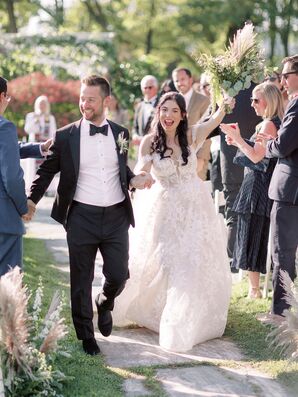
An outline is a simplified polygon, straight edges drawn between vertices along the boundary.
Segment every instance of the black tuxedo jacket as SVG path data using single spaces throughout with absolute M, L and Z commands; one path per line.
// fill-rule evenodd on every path
M 266 157 L 278 157 L 278 162 L 274 170 L 269 189 L 269 197 L 274 200 L 288 202 L 298 206 L 298 96 L 289 103 L 280 128 L 278 132 L 278 137 L 274 140 L 269 141 L 267 145 Z
M 67 218 L 68 214 L 76 189 L 79 172 L 80 160 L 80 128 L 81 120 L 57 130 L 54 143 L 51 149 L 52 154 L 43 162 L 37 172 L 37 177 L 32 184 L 29 198 L 36 204 L 41 199 L 56 173 L 60 172 L 60 178 L 55 199 L 52 210 L 51 215 L 53 219 L 66 226 Z M 119 164 L 119 177 L 122 189 L 125 196 L 125 205 L 131 225 L 134 226 L 134 220 L 132 207 L 128 192 L 129 183 L 134 174 L 126 164 L 127 160 L 127 151 L 120 154 L 120 149 L 116 143 L 117 153 Z M 116 142 L 117 142 L 119 134 L 124 132 L 124 136 L 129 142 L 129 133 L 127 129 L 113 122 L 108 120 L 110 125 Z

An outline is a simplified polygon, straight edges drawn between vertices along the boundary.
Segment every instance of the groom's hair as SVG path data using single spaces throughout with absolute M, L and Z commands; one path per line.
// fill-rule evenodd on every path
M 282 64 L 289 63 L 291 64 L 291 67 L 293 71 L 298 73 L 298 54 L 295 54 L 295 55 L 287 57 L 282 60 Z
M 7 80 L 0 76 L 0 95 L 2 92 L 5 93 L 7 92 Z
M 101 93 L 104 98 L 111 95 L 111 88 L 109 83 L 107 79 L 101 76 L 95 75 L 85 76 L 81 81 L 81 84 L 84 84 L 88 86 L 96 86 L 100 87 L 100 89 Z

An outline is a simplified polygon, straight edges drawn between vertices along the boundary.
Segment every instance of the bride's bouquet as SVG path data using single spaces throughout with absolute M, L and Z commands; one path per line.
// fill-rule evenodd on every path
M 206 54 L 202 54 L 196 59 L 198 63 L 210 77 L 210 81 L 212 104 L 213 112 L 217 102 L 223 100 L 225 96 L 235 97 L 242 89 L 246 89 L 250 87 L 252 81 L 257 82 L 261 81 L 264 73 L 265 61 L 259 45 L 256 39 L 256 35 L 253 24 L 247 23 L 242 30 L 238 30 L 236 34 L 223 55 L 214 57 Z

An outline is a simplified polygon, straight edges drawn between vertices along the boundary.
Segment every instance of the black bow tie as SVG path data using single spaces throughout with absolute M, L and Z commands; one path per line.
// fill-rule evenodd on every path
M 100 133 L 106 136 L 108 135 L 108 124 L 103 125 L 98 127 L 92 124 L 90 124 L 90 133 L 89 131 L 90 136 L 94 136 L 95 134 Z

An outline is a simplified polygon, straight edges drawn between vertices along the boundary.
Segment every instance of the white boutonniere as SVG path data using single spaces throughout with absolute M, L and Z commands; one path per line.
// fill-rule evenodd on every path
M 123 154 L 128 151 L 129 143 L 127 139 L 125 138 L 124 137 L 124 131 L 123 131 L 118 135 L 117 144 L 118 145 L 120 152 L 120 154 Z

